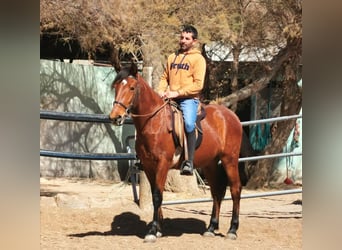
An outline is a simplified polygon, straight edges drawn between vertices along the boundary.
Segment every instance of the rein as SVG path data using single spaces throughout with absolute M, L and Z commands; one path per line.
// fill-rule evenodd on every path
M 153 116 L 158 112 L 170 102 L 170 99 L 167 99 L 164 103 L 164 104 L 159 107 L 152 112 L 147 114 L 137 114 L 131 113 L 129 114 L 133 117 L 144 117 Z

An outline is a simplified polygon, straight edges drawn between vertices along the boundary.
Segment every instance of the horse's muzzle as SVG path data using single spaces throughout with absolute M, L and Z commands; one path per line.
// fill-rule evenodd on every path
M 125 116 L 117 115 L 119 116 L 117 116 L 113 118 L 112 119 L 109 115 L 109 118 L 114 125 L 119 126 L 123 125 L 125 120 Z

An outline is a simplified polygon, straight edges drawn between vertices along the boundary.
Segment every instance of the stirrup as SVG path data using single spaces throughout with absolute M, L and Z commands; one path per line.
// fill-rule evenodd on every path
M 193 163 L 191 161 L 187 160 L 186 160 L 182 162 L 180 169 L 180 174 L 183 175 L 193 175 Z

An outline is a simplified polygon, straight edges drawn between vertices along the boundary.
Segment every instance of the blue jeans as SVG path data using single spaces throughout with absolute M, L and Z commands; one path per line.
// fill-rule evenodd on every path
M 185 130 L 188 134 L 189 133 L 195 130 L 195 126 L 197 115 L 197 111 L 199 103 L 199 100 L 197 99 L 176 99 L 175 101 L 178 103 L 182 112 L 183 117 L 184 121 Z

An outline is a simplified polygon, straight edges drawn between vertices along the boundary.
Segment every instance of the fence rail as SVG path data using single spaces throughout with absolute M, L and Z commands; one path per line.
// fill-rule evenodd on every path
M 65 112 L 61 112 L 51 111 L 41 110 L 40 113 L 40 119 L 59 120 L 65 121 L 84 122 L 106 123 L 111 123 L 111 120 L 110 120 L 108 115 L 102 114 L 91 114 L 81 113 Z M 126 119 L 125 122 L 127 124 L 133 124 L 132 119 Z
M 302 193 L 302 189 L 293 189 L 291 190 L 284 190 L 278 191 L 266 192 L 254 194 L 247 194 L 241 195 L 241 199 L 254 198 L 266 197 L 271 196 L 284 195 L 291 194 Z M 211 198 L 204 198 L 200 199 L 189 199 L 185 200 L 169 201 L 164 201 L 163 200 L 162 205 L 166 205 L 185 204 L 194 203 L 207 202 L 211 202 L 214 200 Z M 222 199 L 224 200 L 229 200 L 233 199 L 229 196 L 227 196 Z
M 71 159 L 88 160 L 132 160 L 137 159 L 135 154 L 129 153 L 117 153 L 113 154 L 95 153 L 74 153 L 62 152 L 47 150 L 40 150 L 40 156 L 48 157 L 61 158 Z
M 111 123 L 111 120 L 110 120 L 108 115 L 102 114 L 89 114 L 83 113 L 63 112 L 49 111 L 45 110 L 41 110 L 40 113 L 40 119 L 60 120 L 65 121 L 86 122 L 107 123 Z M 288 120 L 293 119 L 302 118 L 301 114 L 297 115 L 295 115 L 278 117 L 258 120 L 249 121 L 245 121 L 241 122 L 242 126 L 246 126 L 251 125 L 271 122 Z M 128 118 L 125 120 L 125 124 L 133 124 L 132 118 Z
M 72 159 L 95 160 L 133 160 L 137 159 L 135 154 L 127 153 L 104 154 L 96 153 L 82 153 L 60 152 L 40 149 L 40 156 Z M 41 110 L 40 113 L 40 119 L 59 120 L 65 121 L 84 122 L 107 123 L 111 123 L 108 115 L 102 114 L 89 114 L 81 113 L 65 112 L 61 112 Z M 271 118 L 259 120 L 241 122 L 242 126 L 246 126 L 260 123 L 264 123 L 278 121 L 301 118 L 303 115 L 290 115 L 292 116 L 287 116 Z M 302 153 L 280 153 L 278 154 L 272 154 L 260 156 L 247 157 L 239 159 L 239 162 L 249 161 L 262 159 L 271 158 L 302 155 Z M 125 124 L 133 124 L 133 120 L 129 118 L 125 120 Z
M 76 153 L 60 152 L 40 149 L 40 156 L 71 159 L 90 160 L 136 160 L 137 158 L 135 154 L 129 153 L 117 153 L 113 154 L 93 153 Z M 82 113 L 62 112 L 40 110 L 40 119 L 58 120 L 65 121 L 84 122 L 107 123 L 111 123 L 108 115 L 102 114 L 86 114 Z M 255 198 L 259 197 L 279 195 L 301 193 L 303 189 L 295 189 L 293 190 L 285 190 L 273 192 L 267 192 L 256 194 L 242 195 L 240 199 L 249 198 Z M 303 115 L 293 115 L 291 116 L 287 116 L 251 121 L 241 122 L 242 126 L 246 126 L 260 123 L 264 123 L 278 121 L 301 118 Z M 302 153 L 282 153 L 278 154 L 274 154 L 241 158 L 239 158 L 239 162 L 271 158 L 302 155 Z M 191 203 L 212 201 L 212 198 L 205 199 L 191 199 L 185 200 L 163 201 L 162 205 L 184 204 Z M 134 181 L 133 191 L 134 201 L 138 200 L 136 188 Z M 126 119 L 124 124 L 133 124 L 132 119 Z M 230 200 L 232 197 L 224 197 L 224 200 Z
M 300 152 L 289 152 L 291 153 L 287 153 L 271 154 L 258 156 L 254 156 L 250 157 L 239 158 L 239 162 L 243 162 L 256 160 L 272 158 L 284 157 L 291 156 L 300 156 L 303 154 Z
M 302 118 L 302 115 L 300 114 L 298 115 L 294 115 L 278 117 L 263 119 L 260 120 L 246 121 L 241 122 L 242 126 L 252 125 L 257 124 L 273 122 L 277 121 L 281 121 L 293 119 Z

